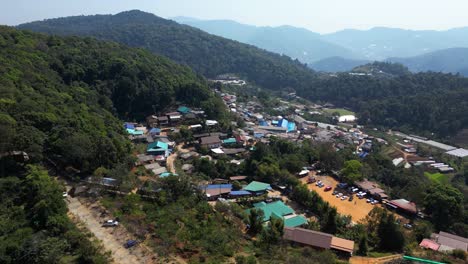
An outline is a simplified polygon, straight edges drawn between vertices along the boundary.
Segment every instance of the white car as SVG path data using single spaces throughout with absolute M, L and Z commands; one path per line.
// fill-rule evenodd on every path
M 360 189 L 356 188 L 353 188 L 352 191 L 354 193 L 358 191 Z
M 343 195 L 343 193 L 339 193 L 335 196 L 338 198 L 342 197 Z
M 341 197 L 342 202 L 343 201 L 349 198 L 348 197 L 348 196 L 345 195 Z
M 114 227 L 119 225 L 119 222 L 115 220 L 106 220 L 108 221 L 104 222 L 102 226 L 105 227 Z
M 68 193 L 67 192 L 63 192 L 62 195 L 62 197 L 66 198 L 68 195 Z

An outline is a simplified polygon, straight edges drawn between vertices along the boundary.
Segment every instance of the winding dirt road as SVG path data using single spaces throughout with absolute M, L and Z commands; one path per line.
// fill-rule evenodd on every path
M 123 246 L 125 239 L 121 241 L 116 238 L 116 234 L 120 237 L 125 238 L 126 231 L 124 227 L 120 226 L 115 228 L 106 228 L 102 227 L 100 221 L 101 219 L 97 218 L 89 208 L 81 203 L 78 199 L 69 196 L 67 199 L 68 211 L 91 232 L 98 239 L 102 241 L 103 246 L 106 251 L 110 251 L 113 259 L 113 263 L 120 264 L 151 263 L 156 263 L 156 258 L 155 253 L 149 252 L 147 248 L 139 245 L 132 249 L 125 249 Z

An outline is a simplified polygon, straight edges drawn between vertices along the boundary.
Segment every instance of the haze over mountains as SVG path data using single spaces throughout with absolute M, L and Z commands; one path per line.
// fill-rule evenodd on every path
M 174 20 L 203 30 L 210 33 L 257 46 L 267 50 L 287 55 L 308 64 L 313 68 L 320 71 L 347 71 L 363 63 L 376 60 L 381 61 L 387 60 L 404 63 L 413 71 L 430 71 L 459 72 L 466 75 L 467 62 L 458 58 L 463 49 L 454 49 L 464 47 L 468 48 L 468 27 L 452 29 L 444 31 L 424 30 L 408 30 L 393 28 L 376 27 L 369 30 L 355 30 L 349 29 L 329 34 L 320 34 L 304 29 L 290 26 L 272 27 L 259 27 L 242 24 L 229 20 L 201 20 L 184 17 L 175 17 Z

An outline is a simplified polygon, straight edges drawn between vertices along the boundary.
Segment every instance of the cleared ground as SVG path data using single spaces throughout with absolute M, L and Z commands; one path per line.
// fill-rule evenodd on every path
M 424 172 L 425 176 L 429 178 L 431 180 L 435 182 L 437 182 L 443 184 L 447 184 L 449 183 L 449 179 L 448 179 L 447 175 L 440 173 L 436 173 Z
M 353 201 L 344 200 L 344 201 L 332 195 L 332 191 L 325 192 L 324 189 L 326 187 L 321 188 L 317 187 L 314 182 L 313 184 L 307 184 L 309 190 L 314 190 L 326 201 L 332 205 L 336 207 L 338 212 L 343 215 L 350 215 L 353 222 L 357 222 L 364 219 L 374 207 L 380 205 L 371 205 L 370 203 L 366 203 L 366 199 L 359 199 L 355 196 Z M 335 179 L 329 176 L 315 176 L 317 180 L 321 180 L 326 186 L 330 186 L 334 189 L 338 183 Z M 307 177 L 305 177 L 300 180 L 305 183 L 307 182 Z
M 341 116 L 344 115 L 355 115 L 355 113 L 346 109 L 340 108 L 332 108 L 330 109 L 324 109 L 325 112 L 331 114 L 335 113 L 336 112 L 340 114 Z

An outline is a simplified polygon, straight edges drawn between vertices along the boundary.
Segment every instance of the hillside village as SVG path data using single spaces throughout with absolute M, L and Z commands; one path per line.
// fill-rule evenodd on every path
M 152 199 L 163 190 L 159 179 L 176 178 L 182 174 L 188 177 L 205 169 L 203 164 L 222 164 L 229 167 L 232 174 L 227 177 L 198 179 L 194 186 L 215 210 L 219 203 L 229 204 L 237 203 L 247 216 L 252 210 L 261 211 L 260 223 L 265 227 L 273 225 L 273 219 L 282 221 L 284 229 L 282 238 L 294 244 L 332 250 L 338 257 L 348 260 L 359 248 L 356 241 L 339 237 L 329 233 L 309 229 L 322 216 L 312 212 L 293 194 L 295 187 L 285 182 L 256 181 L 256 177 L 236 174 L 259 144 L 267 145 L 282 139 L 297 145 L 307 141 L 328 144 L 336 152 L 351 150 L 356 160 L 362 160 L 383 148 L 390 150 L 393 166 L 406 168 L 420 167 L 429 175 L 439 173 L 443 175 L 452 173 L 468 159 L 468 151 L 416 136 L 394 131 L 385 132 L 356 125 L 356 118 L 350 111 L 331 109 L 332 105 L 323 106 L 301 101 L 295 94 L 288 94 L 274 110 L 278 115 L 269 114 L 259 100 L 239 101 L 236 94 L 215 89 L 215 93 L 221 97 L 229 111 L 246 125 L 241 126 L 233 120 L 228 129 L 223 129 L 217 120 L 207 120 L 203 110 L 182 105 L 172 111 L 150 115 L 141 123 L 128 122 L 123 125 L 130 139 L 136 146 L 134 169 L 137 173 L 140 184 L 128 193 L 137 193 L 144 199 Z M 345 180 L 342 169 L 331 170 L 323 166 L 319 160 L 296 171 L 296 178 L 310 191 L 315 193 L 328 204 L 336 208 L 338 214 L 349 217 L 347 225 L 353 226 L 366 220 L 373 209 L 380 208 L 395 215 L 398 225 L 410 232 L 424 219 L 428 217 L 424 212 L 423 205 L 412 202 L 410 198 L 387 194 L 388 187 L 366 178 L 356 181 Z M 421 249 L 445 252 L 453 250 L 467 251 L 468 239 L 443 232 L 418 240 Z M 74 189 L 72 195 L 87 196 L 94 192 L 121 192 L 120 182 L 110 176 L 103 178 L 92 176 L 85 180 L 86 184 Z M 329 120 L 335 120 L 332 124 L 308 120 L 303 117 L 313 115 L 331 115 Z M 248 220 L 244 227 L 246 233 L 250 233 L 251 225 Z

